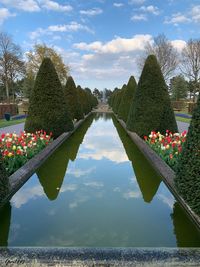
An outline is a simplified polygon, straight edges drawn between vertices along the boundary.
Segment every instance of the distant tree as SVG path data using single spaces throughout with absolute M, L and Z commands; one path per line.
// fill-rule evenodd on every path
M 145 135 L 149 135 L 152 130 L 159 131 L 164 134 L 168 130 L 173 132 L 177 132 L 177 126 L 173 110 L 171 106 L 170 100 L 166 84 L 159 65 L 155 56 L 150 54 L 147 58 L 140 78 L 138 84 L 133 102 L 132 102 L 127 122 L 127 128 L 132 131 L 137 133 L 139 136 L 144 137 Z
M 22 88 L 22 93 L 24 97 L 29 98 L 30 98 L 31 93 L 34 87 L 35 77 L 34 79 L 34 74 L 30 72 L 28 73 L 27 73 L 23 81 Z
M 178 168 L 176 177 L 175 182 L 177 189 L 180 194 L 194 211 L 200 216 L 200 198 L 199 200 L 200 192 L 200 173 L 199 169 L 200 165 L 200 111 L 200 96 L 199 96 L 196 109 L 193 112 L 192 118 L 189 129 L 187 134 L 186 141 L 183 147 L 183 151 L 181 152 L 180 159 L 178 163 Z
M 76 86 L 74 81 L 72 77 L 68 77 L 66 85 L 64 89 L 65 100 L 66 100 L 68 111 L 69 115 L 72 120 L 77 119 L 75 120 L 79 120 L 83 118 L 83 110 L 82 110 L 80 105 L 79 98 Z
M 48 47 L 44 44 L 38 44 L 34 45 L 33 50 L 29 51 L 26 55 L 28 60 L 26 65 L 27 73 L 30 77 L 33 73 L 35 77 L 37 73 L 42 62 L 44 58 L 49 57 L 53 63 L 57 72 L 58 76 L 60 80 L 63 85 L 66 83 L 67 78 L 69 74 L 69 66 L 65 64 L 61 56 L 57 53 L 55 49 Z
M 127 122 L 129 112 L 131 104 L 133 101 L 133 100 L 135 93 L 137 85 L 137 84 L 134 77 L 132 75 L 129 80 L 124 93 L 120 104 L 119 111 L 119 117 L 125 122 Z
M 12 39 L 7 33 L 1 32 L 0 33 L 0 79 L 1 81 L 4 85 L 6 92 L 6 96 L 9 101 L 11 91 L 11 87 L 16 79 L 23 76 L 25 72 L 24 62 L 22 58 L 22 53 L 20 47 L 14 43 Z
M 143 68 L 145 60 L 148 55 L 155 55 L 157 59 L 164 77 L 166 81 L 170 78 L 177 67 L 179 62 L 178 57 L 177 51 L 174 48 L 171 43 L 166 37 L 164 34 L 159 34 L 159 35 L 155 37 L 153 43 L 148 42 L 145 48 L 145 52 L 143 56 L 139 58 L 139 65 L 141 69 Z
M 173 100 L 180 101 L 178 100 L 183 99 L 187 98 L 188 88 L 188 82 L 183 78 L 185 77 L 181 75 L 177 75 L 179 76 L 176 76 L 171 79 L 170 80 L 169 90 L 171 94 L 171 99 Z
M 93 95 L 99 99 L 100 101 L 102 98 L 102 92 L 100 92 L 96 87 L 93 92 Z
M 62 87 L 54 66 L 50 58 L 44 58 L 36 77 L 34 88 L 31 94 L 29 107 L 28 112 L 28 116 L 26 120 L 25 126 L 25 130 L 29 132 L 35 132 L 42 129 L 46 131 L 49 135 L 51 131 L 55 138 L 62 134 L 64 132 L 71 131 L 73 128 L 73 124 L 68 114 L 67 110 L 67 106 L 64 95 Z
M 192 93 L 193 95 L 193 101 L 195 101 L 195 98 L 197 91 L 199 94 L 200 90 L 200 39 L 194 40 L 192 39 L 188 41 L 186 46 L 183 50 L 182 52 L 181 63 L 181 69 L 184 75 L 188 78 L 191 83 L 193 87 Z

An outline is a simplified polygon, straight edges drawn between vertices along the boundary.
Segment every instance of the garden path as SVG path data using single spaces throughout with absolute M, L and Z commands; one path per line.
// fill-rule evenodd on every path
M 179 132 L 182 132 L 186 130 L 187 131 L 188 131 L 189 125 L 189 123 L 177 121 L 178 128 Z
M 18 134 L 22 131 L 24 130 L 24 123 L 19 123 L 21 124 L 17 124 L 15 125 L 9 126 L 2 128 L 0 128 L 0 134 L 5 133 L 11 133 L 16 132 L 14 133 Z

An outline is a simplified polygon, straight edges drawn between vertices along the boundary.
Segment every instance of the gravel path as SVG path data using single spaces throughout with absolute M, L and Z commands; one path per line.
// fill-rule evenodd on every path
M 11 133 L 16 132 L 14 133 L 18 134 L 22 131 L 24 130 L 24 123 L 19 123 L 21 124 L 17 124 L 15 125 L 9 126 L 2 128 L 0 128 L 0 134 L 5 133 Z
M 186 130 L 187 131 L 188 131 L 189 125 L 189 123 L 188 123 L 177 121 L 178 128 L 179 132 L 182 132 Z

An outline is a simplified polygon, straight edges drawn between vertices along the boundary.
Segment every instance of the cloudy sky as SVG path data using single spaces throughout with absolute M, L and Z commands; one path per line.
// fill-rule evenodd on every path
M 65 61 L 71 68 L 71 74 L 74 78 L 76 83 L 86 87 L 102 89 L 106 87 L 112 89 L 117 86 L 121 87 L 123 83 L 127 83 L 128 78 L 133 74 L 137 79 L 139 75 L 137 64 L 137 59 L 144 49 L 145 42 L 152 41 L 154 37 L 163 32 L 166 36 L 179 51 L 182 49 L 186 41 L 191 38 L 199 38 L 200 34 L 200 0 L 107 0 L 16 0 L 0 0 L 0 30 L 8 33 L 12 35 L 14 41 L 22 47 L 24 53 L 32 48 L 35 43 L 44 43 L 55 48 L 63 57 Z

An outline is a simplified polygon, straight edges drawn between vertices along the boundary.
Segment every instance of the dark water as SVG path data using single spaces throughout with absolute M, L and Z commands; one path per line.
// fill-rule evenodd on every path
M 61 146 L 15 195 L 0 213 L 0 246 L 42 246 L 91 247 L 200 247 L 200 234 L 177 203 L 159 177 L 116 120 L 110 116 L 97 114 L 93 119 L 92 115 L 71 138 Z

